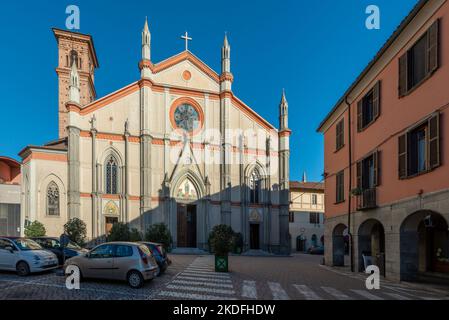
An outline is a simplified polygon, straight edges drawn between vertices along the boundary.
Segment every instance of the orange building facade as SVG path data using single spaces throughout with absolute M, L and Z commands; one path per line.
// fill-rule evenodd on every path
M 325 252 L 325 264 L 340 266 L 348 263 L 357 271 L 364 271 L 366 264 L 376 264 L 387 278 L 398 280 L 417 280 L 421 278 L 440 278 L 449 275 L 449 138 L 449 2 L 445 0 L 420 1 L 320 125 L 318 131 L 324 134 L 325 170 L 325 205 L 326 209 Z

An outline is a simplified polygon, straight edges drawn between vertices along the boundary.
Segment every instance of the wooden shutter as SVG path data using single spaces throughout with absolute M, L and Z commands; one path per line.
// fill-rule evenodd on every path
M 403 179 L 407 177 L 407 147 L 407 134 L 402 134 L 398 139 L 398 174 L 400 179 Z
M 374 87 L 373 90 L 373 120 L 377 119 L 379 117 L 380 111 L 380 107 L 381 81 L 378 81 Z
M 439 64 L 439 20 L 436 20 L 428 30 L 428 34 L 427 39 L 428 39 L 427 46 L 427 73 L 429 74 L 433 72 L 438 68 Z
M 338 150 L 343 147 L 344 143 L 344 119 L 337 123 L 336 130 L 336 150 Z
M 408 53 L 403 54 L 399 59 L 399 97 L 402 97 L 406 95 L 408 90 Z
M 373 157 L 374 175 L 373 181 L 374 187 L 375 187 L 379 186 L 380 176 L 380 170 L 379 161 L 380 151 L 377 151 L 373 153 Z
M 428 157 L 429 169 L 432 169 L 440 165 L 440 123 L 439 114 L 436 114 L 429 119 L 428 124 L 429 131 L 428 150 Z
M 362 189 L 363 185 L 362 184 L 362 167 L 363 161 L 358 161 L 356 165 L 357 187 L 358 189 Z
M 358 102 L 357 107 L 357 128 L 358 132 L 361 132 L 363 127 L 363 99 L 362 99 Z

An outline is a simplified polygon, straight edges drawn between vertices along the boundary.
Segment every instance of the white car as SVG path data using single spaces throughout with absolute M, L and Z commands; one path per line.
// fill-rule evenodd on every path
M 57 256 L 53 253 L 45 250 L 37 243 L 30 239 L 15 237 L 0 237 L 0 270 L 16 271 L 18 275 L 25 276 L 29 274 L 53 269 L 58 267 L 58 261 Z

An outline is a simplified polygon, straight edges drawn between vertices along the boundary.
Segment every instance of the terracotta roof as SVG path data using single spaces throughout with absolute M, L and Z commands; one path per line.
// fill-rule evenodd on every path
M 20 167 L 20 163 L 16 160 L 12 158 L 4 156 L 0 156 L 0 162 L 5 162 L 8 166 L 17 168 Z
M 413 9 L 401 23 L 398 27 L 382 47 L 373 59 L 356 79 L 354 82 L 344 94 L 328 114 L 320 124 L 318 128 L 317 127 L 317 132 L 320 132 L 322 128 L 332 115 L 345 100 L 345 99 L 349 94 L 360 82 L 388 49 L 394 42 L 402 32 L 416 16 L 419 12 L 425 5 L 429 0 L 420 0 Z
M 18 153 L 21 158 L 25 151 L 26 151 L 30 149 L 36 149 L 54 151 L 68 151 L 68 140 L 67 138 L 63 138 L 61 139 L 55 140 L 48 143 L 42 146 L 30 145 L 27 146 Z
M 294 181 L 290 181 L 290 189 L 301 189 L 316 190 L 320 190 L 324 191 L 324 183 L 320 182 L 304 182 Z

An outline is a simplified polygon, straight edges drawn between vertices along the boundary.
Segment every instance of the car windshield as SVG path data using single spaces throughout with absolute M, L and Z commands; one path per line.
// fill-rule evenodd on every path
M 66 247 L 70 249 L 72 249 L 81 250 L 82 248 L 74 242 L 72 241 L 70 241 L 67 245 Z
M 15 244 L 19 247 L 19 249 L 24 251 L 33 250 L 41 250 L 42 248 L 38 243 L 32 240 L 28 239 L 18 238 L 20 239 L 15 239 L 13 240 Z

